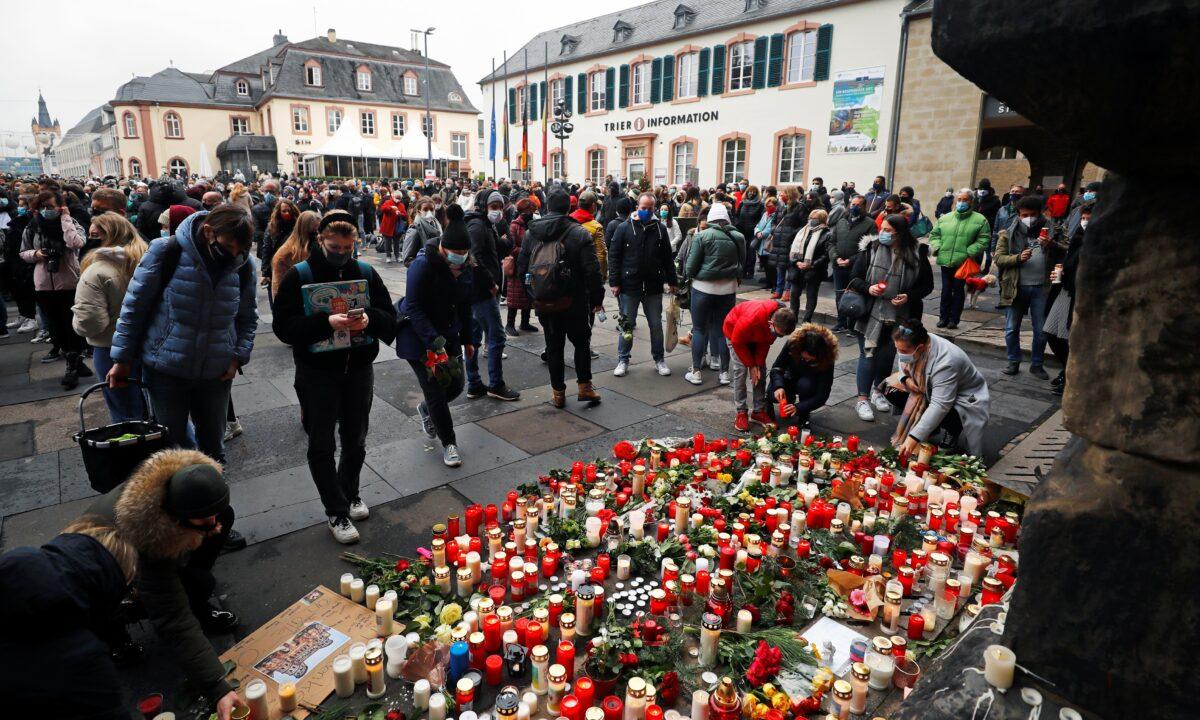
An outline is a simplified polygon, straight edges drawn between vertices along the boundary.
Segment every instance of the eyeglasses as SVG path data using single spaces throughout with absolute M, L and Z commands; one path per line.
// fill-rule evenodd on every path
M 182 527 L 186 529 L 205 534 L 218 532 L 221 526 L 219 522 L 215 522 L 208 524 L 194 524 L 185 520 L 181 520 L 177 523 Z

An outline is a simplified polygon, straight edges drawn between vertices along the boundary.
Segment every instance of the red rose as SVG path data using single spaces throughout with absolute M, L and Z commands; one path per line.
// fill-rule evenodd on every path
M 613 453 L 616 459 L 630 461 L 636 457 L 636 449 L 634 445 L 628 441 L 618 441 L 613 448 Z
M 404 558 L 400 558 L 395 564 L 395 568 L 396 572 L 404 572 L 408 570 L 411 565 L 410 561 Z

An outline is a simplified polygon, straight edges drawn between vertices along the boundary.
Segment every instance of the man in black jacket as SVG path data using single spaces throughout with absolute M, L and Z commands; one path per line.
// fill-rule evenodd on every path
M 742 201 L 737 208 L 735 228 L 748 240 L 753 241 L 755 228 L 765 211 L 765 204 L 760 200 L 758 187 L 751 185 L 747 189 Z M 744 277 L 748 279 L 753 278 L 757 248 L 748 248 L 745 254 L 744 267 Z
M 550 373 L 554 407 L 565 407 L 565 341 L 569 338 L 574 348 L 574 363 L 577 376 L 578 400 L 595 404 L 601 401 L 592 384 L 590 345 L 590 312 L 601 310 L 604 295 L 602 278 L 595 245 L 590 233 L 574 219 L 567 215 L 570 209 L 570 198 L 562 188 L 556 186 L 550 190 L 547 200 L 547 214 L 531 223 L 521 247 L 515 270 L 518 277 L 524 278 L 536 250 L 544 243 L 563 242 L 563 257 L 569 278 L 570 305 L 559 311 L 538 311 L 538 318 L 546 334 L 546 352 Z
M 161 226 L 159 222 L 159 216 L 173 205 L 185 205 L 199 211 L 202 207 L 199 202 L 187 196 L 182 187 L 170 180 L 157 183 L 150 189 L 148 199 L 138 206 L 136 227 L 147 243 L 161 237 Z
M 373 395 L 373 364 L 381 341 L 390 344 L 396 336 L 396 313 L 385 284 L 370 265 L 351 259 L 357 235 L 353 216 L 341 211 L 332 211 L 323 217 L 319 226 L 319 251 L 312 253 L 306 262 L 290 269 L 282 281 L 274 304 L 273 330 L 280 339 L 292 347 L 296 371 L 294 382 L 309 440 L 307 455 L 310 471 L 321 498 L 332 534 L 340 543 L 353 543 L 359 538 L 351 521 L 367 519 L 370 511 L 359 495 L 359 475 L 365 459 L 365 444 Z M 365 280 L 369 303 L 361 313 L 306 312 L 302 289 L 303 284 Z M 341 462 L 334 466 L 335 424 L 341 441 Z
M 465 364 L 468 383 L 466 393 L 468 398 L 475 399 L 487 395 L 499 400 L 516 401 L 521 395 L 507 386 L 503 378 L 503 355 L 506 342 L 506 334 L 500 315 L 497 296 L 504 281 L 501 259 L 509 254 L 511 246 L 501 239 L 498 224 L 504 217 L 505 197 L 497 191 L 477 193 L 475 209 L 464 217 L 471 245 L 470 253 L 475 262 L 475 294 L 472 305 L 473 345 L 479 347 L 484 335 L 487 341 L 488 385 L 484 385 L 479 369 L 478 352 L 467 358 Z
M 627 373 L 632 350 L 632 330 L 635 326 L 639 306 L 644 310 L 651 335 L 651 354 L 659 375 L 668 376 L 672 372 L 665 362 L 662 323 L 662 291 L 665 283 L 673 294 L 678 283 L 666 229 L 656 216 L 654 195 L 644 192 L 638 199 L 637 211 L 632 218 L 617 227 L 608 248 L 609 274 L 608 281 L 614 296 L 618 298 L 621 313 L 628 323 L 629 334 L 622 333 L 618 342 L 618 363 L 613 373 L 619 378 Z
M 835 293 L 835 300 L 839 302 L 849 281 L 851 270 L 859 250 L 860 241 L 865 236 L 876 232 L 875 223 L 865 211 L 865 197 L 855 194 L 851 199 L 849 209 L 833 228 L 830 249 L 830 253 L 833 260 L 833 274 Z M 842 332 L 848 330 L 848 321 L 840 313 L 833 332 Z
M 260 249 L 267 231 L 271 216 L 278 198 L 278 186 L 275 181 L 270 180 L 262 184 L 262 200 L 251 207 L 251 214 L 255 227 L 255 239 L 259 244 Z

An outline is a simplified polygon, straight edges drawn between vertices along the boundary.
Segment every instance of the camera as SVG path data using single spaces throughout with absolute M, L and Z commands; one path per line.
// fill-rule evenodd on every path
M 46 269 L 48 273 L 53 274 L 57 273 L 60 268 L 61 260 L 65 247 L 65 243 L 61 241 L 48 240 L 41 250 L 45 256 Z

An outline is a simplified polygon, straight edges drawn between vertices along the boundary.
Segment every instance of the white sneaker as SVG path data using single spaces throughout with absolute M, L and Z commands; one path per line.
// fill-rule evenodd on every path
M 417 408 L 423 431 L 426 437 L 431 440 L 437 438 L 437 433 L 436 426 L 424 401 L 421 401 Z
M 356 499 L 350 503 L 349 512 L 350 519 L 358 521 L 364 520 L 368 518 L 370 514 L 368 506 L 360 499 Z
M 870 401 L 876 411 L 883 413 L 890 413 L 892 409 L 892 405 L 882 394 L 875 390 L 872 390 L 870 397 Z
M 671 376 L 671 369 L 667 365 L 664 360 L 660 360 L 655 363 L 656 369 L 660 376 Z
M 393 258 L 391 256 L 387 256 L 385 260 L 385 264 L 390 264 L 394 262 Z
M 717 357 L 710 356 L 708 364 L 710 369 L 715 370 L 720 370 L 720 359 Z
M 227 442 L 239 436 L 243 433 L 243 429 L 239 419 L 234 421 L 226 423 L 226 428 L 224 436 L 224 441 Z
M 21 316 L 17 316 L 16 319 L 7 322 L 6 327 L 8 329 L 13 329 L 19 326 L 24 320 Z
M 869 422 L 874 421 L 875 417 L 871 406 L 869 402 L 865 400 L 860 400 L 855 404 L 856 413 L 861 420 Z
M 613 371 L 614 376 L 619 377 L 624 377 L 627 373 L 628 369 L 628 365 L 627 361 L 619 361 Z
M 40 330 L 31 340 L 31 344 L 35 344 L 48 343 L 50 340 L 50 336 L 48 332 L 44 330 Z
M 444 464 L 450 467 L 460 467 L 462 463 L 456 444 L 451 444 L 444 447 L 443 458 Z
M 718 377 L 718 381 L 720 385 L 730 385 L 731 381 L 730 377 L 728 372 L 720 372 Z
M 28 333 L 34 331 L 37 327 L 37 322 L 32 318 L 24 318 L 17 331 L 19 333 Z
M 684 379 L 688 382 L 694 385 L 701 385 L 703 381 L 700 370 L 692 368 L 685 374 Z
M 359 533 L 348 517 L 344 516 L 328 517 L 328 526 L 335 539 L 342 544 L 351 544 L 359 541 Z

